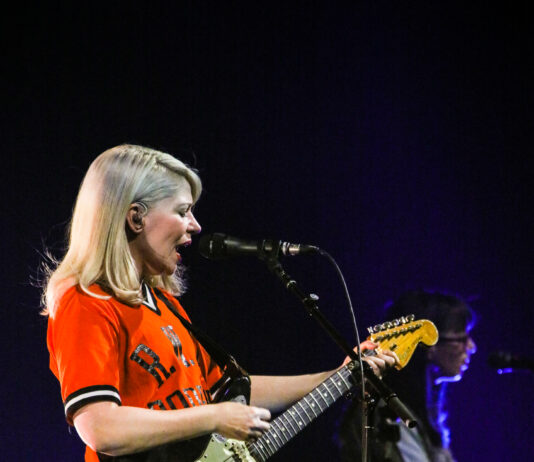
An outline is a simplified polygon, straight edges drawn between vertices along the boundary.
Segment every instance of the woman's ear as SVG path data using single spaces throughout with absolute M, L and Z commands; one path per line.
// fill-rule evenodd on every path
M 126 220 L 127 228 L 132 232 L 136 234 L 141 233 L 144 227 L 144 216 L 146 215 L 147 209 L 145 205 L 140 203 L 132 203 L 129 208 L 126 216 Z

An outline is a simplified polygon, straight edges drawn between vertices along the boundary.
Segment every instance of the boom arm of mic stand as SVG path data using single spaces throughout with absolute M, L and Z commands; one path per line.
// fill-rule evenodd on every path
M 277 258 L 279 250 L 280 243 L 274 245 L 270 252 L 265 252 L 262 256 L 270 271 L 278 277 L 284 286 L 298 298 L 303 304 L 311 317 L 313 317 L 343 351 L 348 356 L 353 360 L 358 361 L 358 356 L 351 347 L 323 314 L 322 314 L 317 305 L 318 297 L 313 294 L 306 295 L 297 285 L 296 281 L 291 278 L 283 269 Z M 410 429 L 418 424 L 414 416 L 393 391 L 380 379 L 375 375 L 368 364 L 364 363 L 364 372 L 366 380 L 375 390 L 388 406 Z

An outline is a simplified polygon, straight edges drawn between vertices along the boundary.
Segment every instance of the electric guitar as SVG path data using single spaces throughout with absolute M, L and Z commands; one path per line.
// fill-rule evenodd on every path
M 278 417 L 271 421 L 271 428 L 254 442 L 246 442 L 226 438 L 218 434 L 212 434 L 208 444 L 200 457 L 194 458 L 195 462 L 264 462 L 274 454 L 339 399 L 356 387 L 356 381 L 353 375 L 357 370 L 355 362 L 352 361 L 340 369 Z M 428 320 L 417 320 L 412 315 L 381 324 L 368 329 L 370 334 L 367 339 L 378 344 L 380 349 L 387 349 L 396 352 L 400 363 L 394 367 L 400 370 L 409 362 L 418 344 L 422 343 L 428 346 L 434 345 L 438 339 L 438 332 L 434 324 Z M 371 355 L 373 350 L 368 350 Z

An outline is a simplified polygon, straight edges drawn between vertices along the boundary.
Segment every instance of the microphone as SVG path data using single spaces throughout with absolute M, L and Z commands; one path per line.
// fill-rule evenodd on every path
M 247 256 L 254 256 L 260 258 L 273 250 L 274 246 L 279 244 L 279 252 L 285 256 L 291 256 L 314 253 L 318 253 L 320 249 L 314 246 L 308 245 L 295 244 L 270 240 L 246 240 L 218 233 L 208 235 L 202 236 L 199 241 L 199 251 L 202 256 L 209 259 L 215 260 L 234 257 Z
M 514 355 L 509 352 L 501 351 L 492 352 L 488 357 L 488 365 L 491 367 L 496 369 L 499 374 L 512 372 L 513 370 L 524 369 L 534 371 L 534 360 L 523 356 Z

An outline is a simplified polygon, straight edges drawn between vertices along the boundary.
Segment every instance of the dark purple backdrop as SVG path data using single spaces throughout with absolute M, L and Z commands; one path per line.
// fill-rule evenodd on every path
M 484 2 L 296 2 L 250 6 L 249 2 L 191 2 L 171 8 L 152 5 L 60 10 L 50 7 L 4 15 L 4 77 L 9 98 L 3 107 L 2 229 L 5 338 L 1 451 L 4 460 L 80 461 L 83 447 L 64 422 L 58 384 L 49 371 L 45 342 L 46 320 L 38 315 L 39 292 L 32 284 L 44 246 L 58 252 L 77 188 L 90 161 L 103 150 L 124 141 L 145 144 L 175 153 L 198 168 L 206 186 L 196 213 L 206 232 L 223 232 L 249 238 L 269 237 L 318 245 L 331 253 L 342 268 L 355 305 L 362 335 L 366 326 L 383 320 L 382 305 L 406 289 L 418 287 L 445 289 L 469 297 L 480 318 L 474 334 L 479 349 L 464 380 L 452 386 L 451 420 L 454 451 L 460 461 L 525 460 L 534 453 L 531 434 L 533 374 L 496 375 L 486 364 L 486 356 L 498 347 L 532 357 L 532 165 L 532 48 L 529 44 L 531 8 L 528 2 L 511 1 L 491 8 Z M 230 349 L 251 372 L 290 374 L 335 367 L 343 356 L 258 260 L 250 259 L 211 263 L 198 256 L 195 245 L 184 256 L 190 269 L 190 291 L 183 299 L 194 320 Z M 283 263 L 303 288 L 321 296 L 321 309 L 352 343 L 353 336 L 339 281 L 324 259 L 304 257 Z M 341 408 L 337 405 L 272 460 L 337 460 L 332 437 Z

